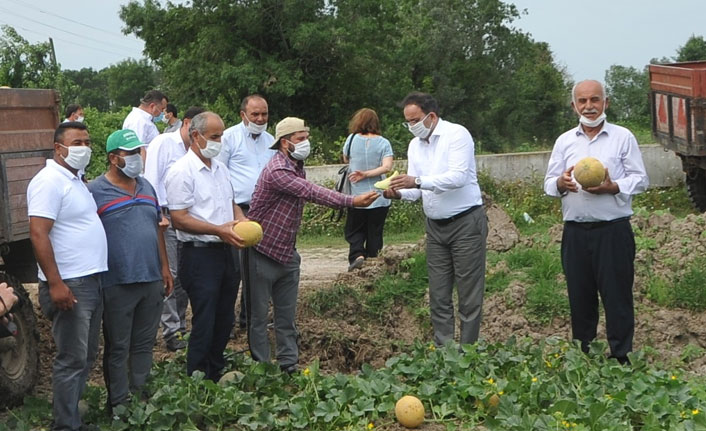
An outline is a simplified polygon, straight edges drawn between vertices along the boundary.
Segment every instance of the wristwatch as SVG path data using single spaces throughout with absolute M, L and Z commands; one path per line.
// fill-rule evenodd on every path
M 415 177 L 414 181 L 415 187 L 419 189 L 421 186 L 422 182 L 421 177 Z

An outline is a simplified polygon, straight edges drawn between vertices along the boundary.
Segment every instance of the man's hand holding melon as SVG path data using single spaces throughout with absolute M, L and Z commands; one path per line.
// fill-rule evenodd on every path
M 585 157 L 565 171 L 557 180 L 557 187 L 560 193 L 572 192 L 576 193 L 579 189 L 578 184 L 581 184 L 581 188 L 585 191 L 594 194 L 616 194 L 620 191 L 617 184 L 611 181 L 608 170 L 599 160 L 591 157 Z

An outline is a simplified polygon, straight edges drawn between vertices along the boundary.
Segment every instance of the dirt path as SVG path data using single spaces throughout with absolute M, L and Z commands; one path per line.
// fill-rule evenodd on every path
M 302 259 L 300 279 L 300 289 L 310 289 L 319 286 L 323 286 L 330 285 L 337 277 L 339 273 L 347 272 L 348 262 L 347 258 L 349 250 L 345 247 L 326 247 L 324 248 L 307 248 L 298 250 Z

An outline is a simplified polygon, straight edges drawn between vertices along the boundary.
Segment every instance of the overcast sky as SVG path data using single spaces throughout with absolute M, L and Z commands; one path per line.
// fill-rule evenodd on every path
M 558 64 L 565 67 L 574 80 L 589 78 L 604 79 L 605 72 L 610 65 L 617 64 L 642 68 L 651 58 L 672 57 L 692 34 L 706 35 L 706 0 L 595 0 L 589 1 L 567 0 L 507 0 L 528 13 L 512 24 L 523 31 L 530 33 L 535 40 L 548 42 Z M 120 5 L 127 4 L 127 0 L 73 0 L 69 2 L 54 0 L 0 0 L 0 24 L 10 24 L 24 37 L 33 43 L 53 37 L 58 62 L 66 69 L 79 69 L 85 67 L 100 69 L 129 57 L 142 58 L 143 43 L 134 37 L 121 34 L 123 24 L 118 15 Z

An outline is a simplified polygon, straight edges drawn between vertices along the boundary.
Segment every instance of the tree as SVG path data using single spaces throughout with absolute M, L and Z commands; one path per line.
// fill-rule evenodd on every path
M 706 60 L 706 41 L 703 36 L 698 36 L 692 35 L 683 46 L 680 47 L 677 51 L 676 61 L 681 62 L 693 61 Z
M 80 70 L 64 70 L 63 72 L 67 79 L 75 84 L 75 91 L 64 95 L 63 100 L 65 105 L 73 103 L 77 103 L 84 107 L 93 107 L 100 111 L 106 111 L 110 109 L 111 102 L 109 98 L 107 76 L 103 71 L 96 71 L 91 68 L 83 68 Z
M 648 127 L 650 123 L 650 112 L 648 96 L 650 90 L 649 83 L 649 75 L 646 68 L 641 71 L 636 68 L 617 65 L 612 65 L 606 73 L 605 78 L 606 90 L 610 99 L 610 103 L 609 112 L 613 114 L 618 121 L 626 121 Z
M 315 128 L 314 140 L 327 137 L 332 146 L 323 149 L 325 154 L 341 153 L 334 139 L 345 134 L 347 122 L 354 111 L 365 106 L 375 109 L 383 120 L 383 125 L 398 154 L 403 153 L 410 136 L 400 125 L 403 119 L 397 103 L 412 89 L 434 93 L 443 108 L 443 117 L 466 125 L 478 140 L 486 142 L 485 148 L 496 150 L 512 146 L 518 139 L 553 139 L 562 129 L 568 91 L 565 76 L 555 65 L 549 48 L 508 25 L 519 15 L 515 7 L 498 0 L 256 0 L 232 2 L 220 0 L 195 0 L 189 5 L 162 4 L 155 0 L 133 1 L 120 9 L 126 30 L 145 40 L 145 52 L 163 74 L 163 88 L 178 105 L 206 105 L 224 115 L 227 124 L 237 121 L 240 98 L 255 91 L 268 98 L 272 121 L 294 114 L 308 120 Z
M 119 108 L 126 106 L 137 106 L 141 97 L 149 90 L 155 88 L 156 84 L 156 71 L 145 59 L 139 60 L 127 59 L 100 71 L 100 75 L 104 78 L 107 84 L 107 93 L 112 107 Z
M 61 90 L 65 88 L 68 83 L 62 75 L 59 65 L 54 62 L 49 42 L 31 44 L 21 36 L 11 26 L 3 25 L 0 40 L 0 85 L 5 85 L 15 88 L 53 88 Z

